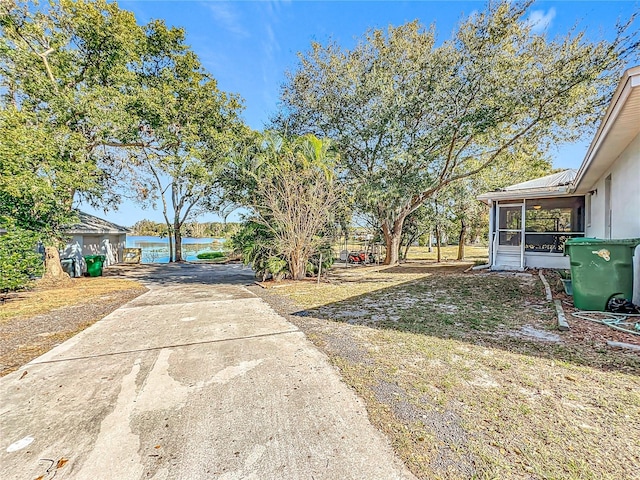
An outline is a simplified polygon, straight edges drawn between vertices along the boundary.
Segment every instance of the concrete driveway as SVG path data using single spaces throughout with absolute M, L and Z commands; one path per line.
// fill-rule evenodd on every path
M 151 290 L 19 370 L 0 379 L 0 478 L 5 479 L 184 479 L 413 479 L 392 451 L 385 438 L 369 423 L 363 404 L 342 381 L 323 355 L 300 332 L 242 285 L 252 282 L 252 272 L 238 265 L 169 265 L 161 267 L 142 267 L 129 274 L 145 283 Z

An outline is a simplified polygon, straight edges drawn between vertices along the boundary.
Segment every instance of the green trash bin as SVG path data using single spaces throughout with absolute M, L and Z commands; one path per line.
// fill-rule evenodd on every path
M 103 264 L 106 258 L 104 255 L 88 255 L 84 257 L 86 263 L 87 271 L 90 277 L 102 276 L 103 270 Z
M 591 238 L 571 238 L 565 244 L 565 254 L 570 255 L 570 261 L 574 306 L 582 310 L 593 311 L 605 311 L 609 300 L 613 297 L 631 300 L 633 291 L 633 253 L 636 246 L 640 243 L 640 239 L 610 240 Z

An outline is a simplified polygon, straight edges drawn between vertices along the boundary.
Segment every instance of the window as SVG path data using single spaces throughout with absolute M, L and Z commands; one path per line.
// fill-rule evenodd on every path
M 584 235 L 585 201 L 584 197 L 563 197 L 557 198 L 527 200 L 525 212 L 525 251 L 532 252 L 541 252 L 562 253 L 565 241 L 569 238 Z

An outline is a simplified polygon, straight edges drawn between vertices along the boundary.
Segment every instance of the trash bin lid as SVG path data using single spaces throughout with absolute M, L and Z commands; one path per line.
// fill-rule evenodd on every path
M 565 245 L 607 245 L 605 244 L 614 245 L 619 245 L 628 246 L 633 248 L 640 244 L 640 238 L 624 239 L 602 239 L 586 237 L 578 237 L 569 239 L 565 243 Z
M 624 246 L 634 247 L 640 244 L 640 238 L 631 238 L 629 239 L 615 239 L 605 240 L 605 243 L 609 244 L 618 245 L 626 245 Z
M 565 243 L 565 245 L 579 245 L 583 244 L 586 245 L 595 244 L 599 244 L 605 242 L 606 242 L 606 240 L 589 237 L 576 237 L 568 239 Z

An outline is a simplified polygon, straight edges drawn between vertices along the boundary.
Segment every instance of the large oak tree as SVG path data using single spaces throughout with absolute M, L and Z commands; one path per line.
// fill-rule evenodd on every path
M 47 258 L 54 260 L 48 266 L 48 272 L 61 272 L 56 246 L 64 226 L 74 221 L 73 201 L 79 198 L 104 205 L 118 201 L 117 193 L 110 189 L 113 170 L 105 145 L 118 145 L 119 129 L 126 117 L 122 101 L 129 93 L 127 87 L 134 79 L 128 63 L 137 58 L 144 39 L 144 31 L 137 25 L 133 14 L 119 9 L 116 4 L 101 0 L 93 2 L 61 0 L 42 5 L 8 1 L 0 3 L 0 128 L 2 139 L 0 154 L 0 211 L 13 227 L 37 232 L 47 245 Z
M 618 26 L 614 40 L 589 41 L 583 32 L 572 31 L 563 37 L 551 39 L 536 31 L 527 20 L 530 3 L 505 2 L 491 3 L 484 12 L 475 14 L 462 21 L 450 39 L 438 44 L 435 28 L 425 29 L 416 21 L 397 27 L 370 31 L 350 50 L 333 43 L 325 45 L 313 43 L 310 51 L 300 55 L 300 65 L 289 77 L 282 91 L 282 112 L 275 121 L 276 126 L 299 134 L 310 133 L 335 139 L 362 210 L 378 217 L 387 244 L 385 264 L 397 264 L 404 221 L 408 215 L 446 186 L 460 179 L 473 176 L 487 167 L 519 158 L 521 152 L 546 150 L 553 144 L 575 141 L 594 125 L 606 105 L 626 59 L 637 45 L 637 38 L 627 34 L 629 24 Z

